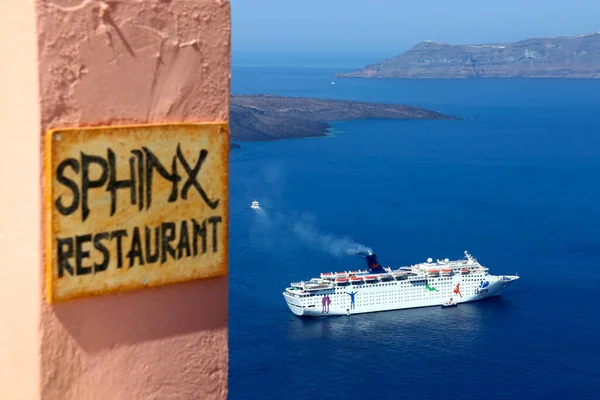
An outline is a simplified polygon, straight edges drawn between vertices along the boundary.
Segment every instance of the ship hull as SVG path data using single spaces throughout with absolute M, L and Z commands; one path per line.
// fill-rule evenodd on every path
M 442 279 L 418 280 L 375 285 L 351 285 L 314 294 L 308 297 L 297 296 L 287 291 L 282 294 L 291 312 L 300 317 L 323 317 L 349 315 L 435 306 L 440 306 L 451 298 L 458 304 L 476 301 L 500 295 L 506 287 L 519 278 L 515 276 L 486 276 L 482 279 L 468 279 L 459 275 L 447 280 Z M 325 298 L 333 300 L 326 302 Z

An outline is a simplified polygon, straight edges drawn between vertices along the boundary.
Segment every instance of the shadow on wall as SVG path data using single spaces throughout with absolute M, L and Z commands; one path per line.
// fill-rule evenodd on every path
M 55 314 L 62 325 L 87 354 L 113 348 L 201 331 L 210 331 L 227 328 L 228 296 L 228 276 L 174 284 L 120 294 L 86 298 L 48 306 L 46 311 Z

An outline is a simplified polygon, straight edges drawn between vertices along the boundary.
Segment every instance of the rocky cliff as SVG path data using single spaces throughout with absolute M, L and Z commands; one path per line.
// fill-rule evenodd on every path
M 330 128 L 328 121 L 372 118 L 377 119 L 447 120 L 458 119 L 436 112 L 413 106 L 308 98 L 297 98 L 266 95 L 232 95 L 230 106 L 230 131 L 232 140 L 249 141 L 270 141 L 283 139 L 325 136 Z
M 381 78 L 563 78 L 600 78 L 600 33 L 570 37 L 532 38 L 513 43 L 506 43 L 471 45 L 454 45 L 427 41 L 420 43 L 397 57 L 375 64 L 368 65 L 364 68 L 350 73 L 336 75 L 340 77 Z

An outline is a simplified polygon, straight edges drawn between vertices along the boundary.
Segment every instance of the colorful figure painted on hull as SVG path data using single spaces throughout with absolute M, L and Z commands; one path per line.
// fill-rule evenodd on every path
M 433 287 L 429 286 L 429 285 L 426 281 L 425 285 L 427 290 L 430 291 L 437 291 L 439 290 Z
M 328 313 L 329 311 L 329 305 L 331 304 L 331 300 L 329 296 L 327 295 L 325 295 L 322 300 L 322 313 Z
M 350 295 L 351 303 L 351 309 L 355 309 L 355 295 L 359 292 L 351 292 L 346 294 Z
M 453 292 L 456 294 L 458 294 L 462 299 L 462 295 L 460 291 L 460 284 L 459 282 Z
M 478 295 L 482 295 L 489 292 L 489 287 L 488 289 L 489 283 L 489 281 L 481 281 L 480 284 L 479 288 L 477 288 L 476 292 Z

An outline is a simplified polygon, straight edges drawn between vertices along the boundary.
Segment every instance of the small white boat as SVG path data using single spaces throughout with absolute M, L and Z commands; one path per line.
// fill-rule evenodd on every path
M 457 306 L 457 303 L 451 299 L 449 299 L 449 300 L 443 303 L 442 306 L 443 307 L 453 307 Z

